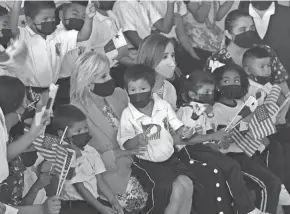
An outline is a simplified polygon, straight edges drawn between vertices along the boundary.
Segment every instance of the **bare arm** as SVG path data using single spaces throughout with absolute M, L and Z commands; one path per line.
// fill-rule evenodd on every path
M 19 19 L 20 12 L 21 8 L 22 1 L 15 1 L 13 4 L 10 16 L 9 15 L 10 19 L 10 27 L 12 31 L 13 36 L 15 37 L 19 35 L 18 23 Z
M 140 44 L 141 44 L 142 40 L 139 36 L 137 32 L 138 31 L 127 31 L 125 32 L 124 33 L 124 34 L 128 39 L 133 46 L 137 49 L 138 49 Z
M 154 27 L 160 31 L 166 34 L 168 34 L 171 30 L 173 26 L 174 10 L 174 6 L 175 2 L 171 1 L 168 1 L 167 4 L 167 10 L 165 15 L 164 18 L 163 18 L 159 20 L 155 23 L 154 22 Z
M 196 21 L 200 23 L 204 23 L 205 21 L 208 16 L 209 12 L 211 8 L 211 2 L 203 1 L 201 5 L 199 3 L 195 2 L 189 2 L 187 6 L 188 10 L 191 12 Z
M 222 20 L 227 13 L 228 13 L 232 6 L 234 2 L 235 1 L 227 1 L 223 3 L 219 8 L 217 12 L 216 17 L 215 17 L 217 21 L 218 21 Z

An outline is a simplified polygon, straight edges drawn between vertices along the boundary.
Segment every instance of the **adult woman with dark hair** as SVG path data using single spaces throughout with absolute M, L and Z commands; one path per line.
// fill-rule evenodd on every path
M 19 122 L 19 119 L 29 104 L 26 95 L 25 85 L 17 78 L 6 76 L 0 76 L 0 150 L 1 154 L 0 156 L 1 160 L 0 165 L 0 201 L 3 203 L 16 206 L 20 214 L 41 213 L 58 213 L 60 208 L 60 204 L 55 197 L 47 200 L 44 205 L 28 206 L 22 206 L 24 201 L 22 196 L 24 181 L 23 174 L 24 168 L 20 154 L 24 152 L 39 135 L 43 129 L 50 121 L 50 115 L 44 114 L 40 123 L 40 125 L 36 125 L 33 121 L 30 131 L 14 141 L 9 135 L 11 128 Z M 33 197 L 34 193 L 26 195 L 28 197 Z

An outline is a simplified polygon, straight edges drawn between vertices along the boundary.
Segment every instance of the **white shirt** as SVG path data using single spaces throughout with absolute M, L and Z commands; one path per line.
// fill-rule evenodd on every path
M 19 27 L 20 34 L 19 35 L 19 40 L 25 42 L 28 48 L 28 54 L 26 62 L 22 69 L 25 74 L 27 75 L 28 81 L 26 85 L 38 87 L 48 87 L 52 83 L 54 83 L 58 80 L 61 63 L 66 53 L 76 47 L 77 39 L 78 32 L 74 30 L 70 31 L 58 31 L 46 37 L 46 39 L 37 34 L 28 26 L 24 27 Z
M 217 129 L 217 123 L 214 117 L 210 118 L 207 115 L 205 111 L 199 116 L 197 120 L 192 119 L 192 117 L 193 113 L 197 113 L 203 105 L 199 103 L 195 102 L 190 102 L 189 106 L 180 107 L 180 108 L 177 113 L 178 118 L 185 124 L 183 125 L 193 128 L 195 132 L 202 135 L 206 135 L 208 131 L 212 130 L 215 132 Z M 176 145 L 176 146 L 179 150 L 186 146 L 184 145 Z M 204 142 L 204 144 L 209 143 L 211 142 Z
M 104 164 L 101 158 L 99 153 L 92 147 L 88 145 L 87 145 L 82 152 L 82 156 L 78 158 L 77 158 L 76 162 L 75 175 L 70 181 L 66 180 L 62 191 L 61 196 L 62 200 L 84 200 L 81 196 L 76 190 L 73 184 L 78 183 L 83 183 L 84 185 L 96 199 L 97 198 L 99 197 L 97 185 L 97 180 L 96 175 L 100 174 L 106 171 Z
M 9 173 L 7 158 L 7 149 L 8 135 L 6 126 L 5 122 L 5 118 L 1 109 L 0 107 L 0 183 L 1 183 L 8 177 Z
M 136 31 L 141 39 L 143 39 L 149 35 L 151 34 L 151 30 L 153 26 L 156 22 L 162 18 L 162 17 L 158 12 L 153 6 L 151 3 L 134 0 L 120 0 L 116 1 L 113 8 L 113 12 L 115 13 L 119 20 L 121 26 L 123 30 L 123 32 L 130 31 Z
M 169 126 L 175 131 L 180 128 L 184 124 L 177 118 L 176 114 L 169 103 L 161 99 L 157 94 L 153 94 L 154 104 L 152 114 L 152 116 L 150 117 L 140 112 L 130 103 L 127 108 L 123 111 L 117 136 L 117 140 L 121 148 L 124 149 L 124 143 L 128 140 L 132 139 L 137 135 L 149 131 L 146 135 L 148 138 L 147 150 L 144 154 L 136 156 L 142 159 L 154 162 L 162 162 L 167 160 L 171 157 L 174 152 L 173 139 L 169 131 Z M 151 124 L 152 128 L 148 131 Z
M 249 12 L 250 16 L 252 16 L 255 23 L 256 28 L 259 35 L 262 39 L 265 37 L 268 27 L 271 15 L 275 14 L 275 2 L 273 2 L 264 14 L 262 18 L 260 16 L 255 10 L 251 3 L 249 5 Z

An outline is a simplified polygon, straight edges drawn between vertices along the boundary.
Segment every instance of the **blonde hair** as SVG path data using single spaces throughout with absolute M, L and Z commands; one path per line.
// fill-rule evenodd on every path
M 137 64 L 143 64 L 148 66 L 154 70 L 163 58 L 164 52 L 166 48 L 166 46 L 170 43 L 174 44 L 172 40 L 160 34 L 151 34 L 144 39 L 140 45 L 138 51 L 137 60 Z
M 91 99 L 91 94 L 89 86 L 93 81 L 95 76 L 96 76 L 107 67 L 109 67 L 109 61 L 107 57 L 105 55 L 91 51 L 92 52 L 87 52 L 83 54 L 77 59 L 75 68 L 72 73 L 71 80 L 71 85 L 70 94 L 71 102 L 75 102 L 84 104 L 85 105 L 89 104 L 89 103 Z

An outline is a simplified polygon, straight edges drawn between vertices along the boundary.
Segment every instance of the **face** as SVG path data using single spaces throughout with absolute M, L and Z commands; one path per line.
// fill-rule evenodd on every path
M 68 138 L 72 138 L 70 137 L 80 134 L 86 133 L 90 130 L 88 130 L 88 125 L 86 120 L 82 120 L 84 121 L 76 122 L 72 125 L 72 126 L 67 129 L 66 137 L 67 136 Z
M 170 79 L 173 77 L 175 68 L 176 67 L 175 56 L 174 48 L 172 44 L 170 43 L 169 42 L 165 49 L 162 60 L 159 63 L 156 67 L 155 69 L 158 74 L 163 76 L 166 79 Z
M 147 92 L 151 91 L 151 87 L 149 83 L 146 81 L 142 79 L 140 79 L 136 81 L 130 81 L 128 84 L 128 93 L 129 95 L 136 94 L 140 93 Z
M 85 10 L 86 12 L 86 7 L 83 6 L 79 4 L 72 3 L 65 11 L 66 12 L 60 11 L 63 13 L 60 13 L 60 19 L 67 24 L 69 24 L 69 19 L 73 18 L 76 19 L 80 19 L 84 20 L 86 16 Z
M 9 25 L 9 20 L 8 15 L 3 15 L 5 16 L 1 16 L 0 19 L 0 37 L 4 36 L 3 35 L 1 31 L 3 29 L 9 29 L 10 28 Z
M 251 60 L 251 65 L 249 67 L 249 72 L 255 76 L 264 77 L 270 76 L 271 74 L 271 68 L 270 57 L 268 57 L 264 58 Z
M 240 34 L 252 30 L 250 31 L 255 31 L 255 25 L 251 17 L 249 16 L 245 16 L 247 17 L 240 17 L 239 19 L 235 20 L 233 24 L 233 29 L 232 27 L 231 32 L 226 31 L 227 36 L 232 40 L 234 40 L 235 35 L 239 35 Z
M 35 25 L 39 25 L 44 22 L 48 22 L 55 21 L 55 10 L 54 8 L 50 8 L 48 9 L 44 9 L 40 10 L 40 12 L 34 17 L 33 21 Z M 40 26 L 38 26 L 36 27 L 40 28 Z
M 108 66 L 106 66 L 102 71 L 97 74 L 94 78 L 93 84 L 96 83 L 104 83 L 112 79 L 111 75 L 110 74 L 110 70 Z
M 238 72 L 234 70 L 228 70 L 230 71 L 225 71 L 223 74 L 222 78 L 220 82 L 220 86 L 235 85 L 241 85 L 241 81 L 240 76 Z

